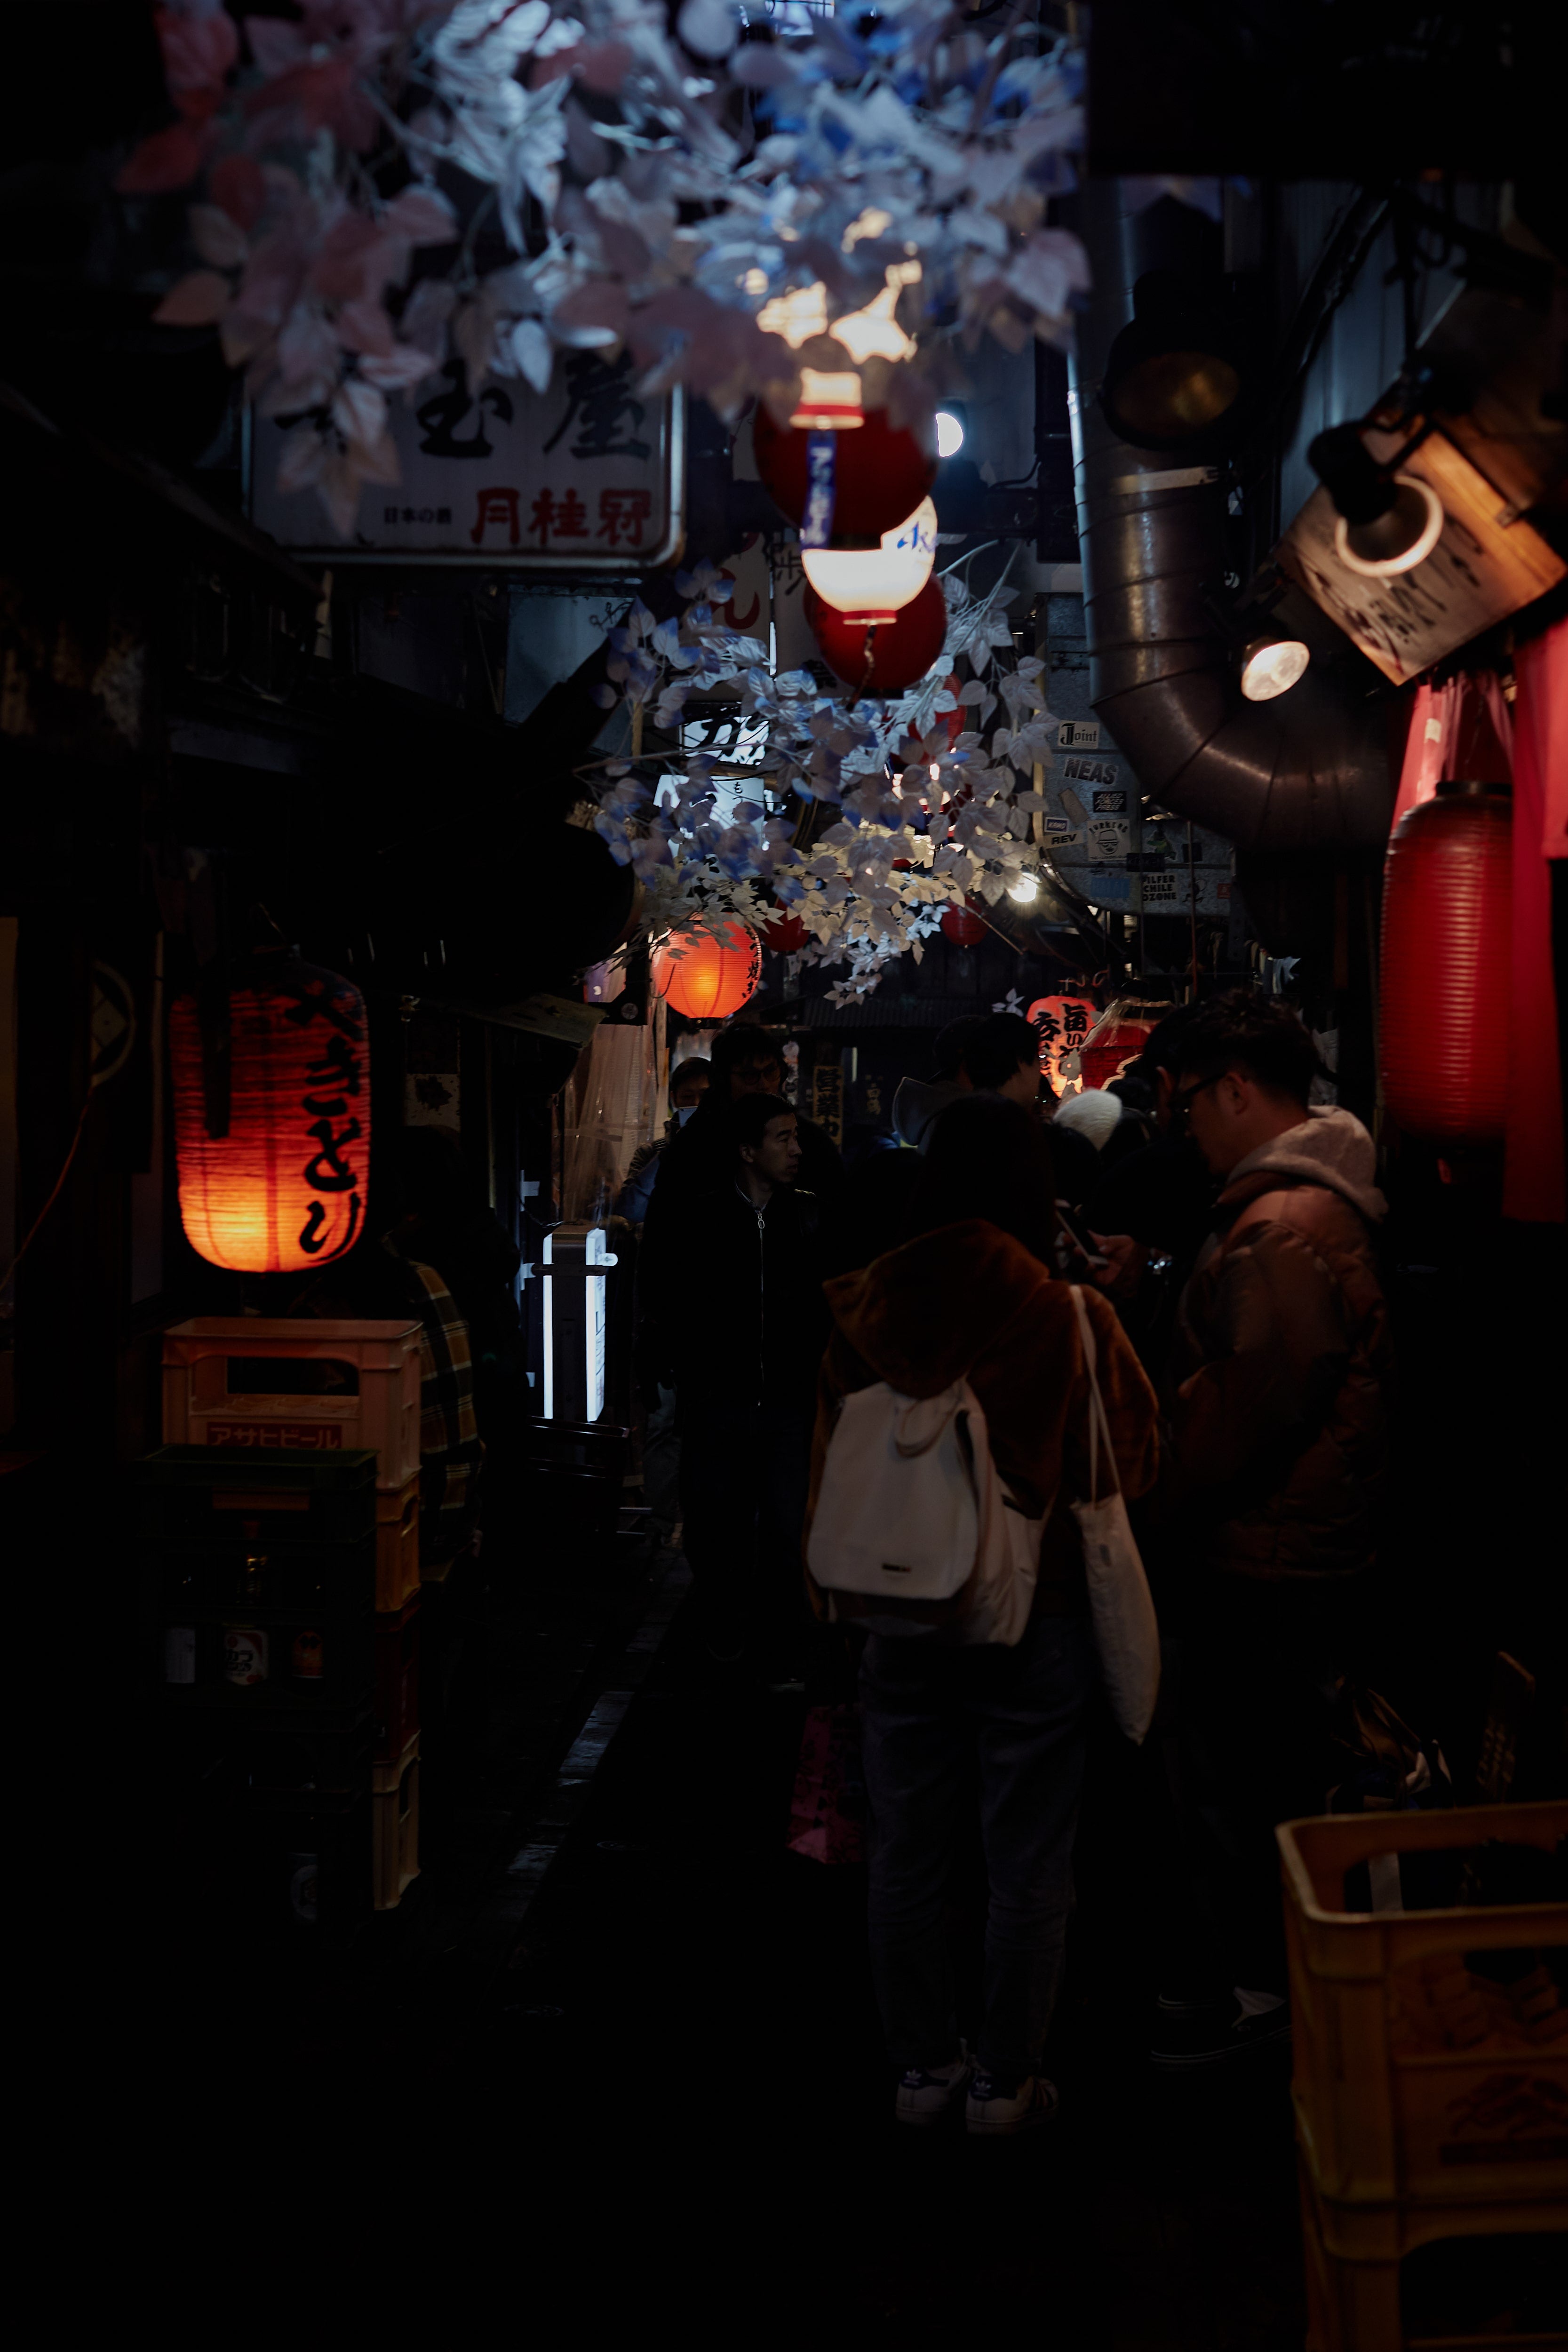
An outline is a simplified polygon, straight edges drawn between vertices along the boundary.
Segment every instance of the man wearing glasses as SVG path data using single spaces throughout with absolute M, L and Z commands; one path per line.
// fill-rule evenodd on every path
M 1186 1571 L 1180 1714 L 1188 1863 L 1203 1901 L 1182 1974 L 1162 1996 L 1153 2056 L 1163 2066 L 1205 2064 L 1289 2032 L 1274 1824 L 1323 1808 L 1330 1699 L 1346 1660 L 1375 1549 L 1374 1513 L 1386 1453 L 1384 1386 L 1392 1362 L 1373 1235 L 1385 1213 L 1370 1134 L 1348 1111 L 1308 1106 L 1319 1058 L 1310 1034 L 1289 1007 L 1238 990 L 1204 1003 L 1184 1029 L 1171 1113 L 1220 1182 L 1214 1223 L 1180 1303 L 1171 1372 L 1169 1528 Z

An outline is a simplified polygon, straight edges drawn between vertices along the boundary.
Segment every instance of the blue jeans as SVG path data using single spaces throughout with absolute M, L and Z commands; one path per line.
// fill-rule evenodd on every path
M 980 2064 L 1008 2082 L 1038 2072 L 1061 1975 L 1066 1924 L 1073 1902 L 1071 1861 L 1082 1773 L 1094 1659 L 1087 1621 L 1040 1614 L 1016 1647 L 952 1648 L 919 1638 L 870 1637 L 862 1667 L 865 1780 L 871 1827 L 869 1928 L 873 1981 L 890 2054 L 899 2068 L 944 2065 L 957 2053 L 958 2029 L 945 1906 L 966 1810 L 977 1801 L 989 1889 L 981 2025 L 975 2048 Z

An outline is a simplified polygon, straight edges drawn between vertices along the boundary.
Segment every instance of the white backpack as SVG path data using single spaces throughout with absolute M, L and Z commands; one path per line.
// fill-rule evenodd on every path
M 882 1381 L 845 1396 L 830 1442 L 806 1556 L 811 1576 L 830 1598 L 831 1615 L 859 1620 L 878 1633 L 911 1635 L 946 1631 L 962 1643 L 1016 1644 L 1030 1620 L 1045 1518 L 1028 1517 L 1002 1484 L 991 1461 L 985 1412 L 967 1381 L 961 1379 L 936 1397 L 915 1401 Z

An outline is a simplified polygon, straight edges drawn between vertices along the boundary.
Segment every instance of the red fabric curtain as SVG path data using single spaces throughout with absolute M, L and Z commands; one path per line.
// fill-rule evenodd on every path
M 1559 1024 L 1552 961 L 1550 859 L 1568 856 L 1568 620 L 1517 650 L 1514 761 L 1512 988 L 1509 1026 L 1511 1077 L 1503 1202 L 1506 1216 L 1534 1222 L 1563 1222 L 1568 1216 Z

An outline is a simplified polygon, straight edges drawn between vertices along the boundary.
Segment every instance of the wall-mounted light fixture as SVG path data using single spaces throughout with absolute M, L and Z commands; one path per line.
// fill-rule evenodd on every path
M 1247 699 L 1260 702 L 1272 699 L 1293 688 L 1306 673 L 1311 658 L 1307 646 L 1300 640 L 1264 635 L 1250 639 L 1243 649 L 1240 667 L 1240 690 Z
M 1140 278 L 1134 290 L 1134 317 L 1117 335 L 1108 355 L 1100 392 L 1101 405 L 1117 436 L 1131 445 L 1155 449 L 1191 448 L 1218 443 L 1236 422 L 1249 372 L 1244 331 L 1222 282 L 1176 271 L 1155 270 Z

